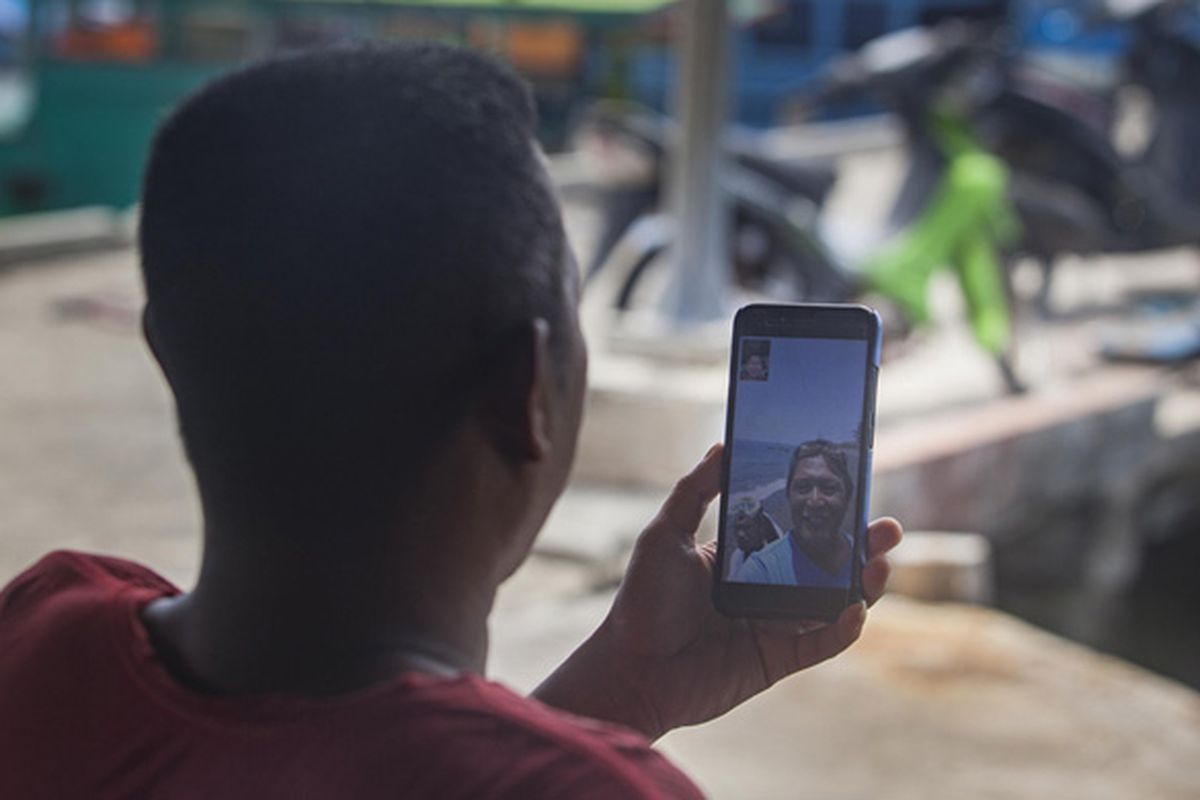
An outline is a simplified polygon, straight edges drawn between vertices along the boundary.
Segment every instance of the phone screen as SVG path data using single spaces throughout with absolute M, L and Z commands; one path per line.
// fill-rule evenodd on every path
M 830 620 L 862 595 L 859 579 L 862 570 L 875 421 L 875 389 L 882 338 L 879 315 L 862 305 L 756 305 L 743 307 L 734 318 L 718 542 L 712 601 L 721 612 L 735 616 L 783 616 L 794 619 Z
M 818 321 L 803 335 L 761 335 L 745 330 L 735 337 L 727 431 L 727 470 L 721 522 L 720 573 L 726 585 L 799 588 L 810 590 L 809 597 L 834 593 L 843 601 L 820 604 L 843 606 L 856 586 L 867 504 L 873 391 L 874 337 L 823 336 Z

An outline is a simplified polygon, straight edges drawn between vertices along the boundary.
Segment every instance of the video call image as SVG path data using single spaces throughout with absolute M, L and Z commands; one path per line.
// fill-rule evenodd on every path
M 858 339 L 742 338 L 740 345 L 730 460 L 730 488 L 726 522 L 725 579 L 743 583 L 831 588 L 849 587 L 854 549 L 855 516 L 867 351 L 867 343 Z

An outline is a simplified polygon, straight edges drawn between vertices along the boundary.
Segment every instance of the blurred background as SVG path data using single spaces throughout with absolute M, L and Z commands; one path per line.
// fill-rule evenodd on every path
M 165 388 L 138 335 L 141 292 L 133 243 L 141 165 L 156 122 L 203 81 L 258 56 L 365 39 L 440 39 L 495 53 L 529 79 L 584 281 L 583 319 L 592 354 L 591 386 L 574 479 L 525 567 L 504 587 L 493 621 L 492 677 L 528 690 L 603 617 L 633 540 L 670 485 L 722 434 L 730 316 L 749 301 L 864 301 L 881 309 L 886 326 L 871 510 L 900 517 L 911 533 L 897 555 L 893 587 L 853 652 L 785 683 L 719 721 L 668 735 L 660 745 L 714 797 L 1194 798 L 1200 796 L 1200 50 L 1200 4 L 1175 0 L 464 0 L 414 2 L 287 0 L 0 0 L 0 584 L 55 547 L 114 553 L 146 562 L 183 587 L 195 580 L 201 527 Z

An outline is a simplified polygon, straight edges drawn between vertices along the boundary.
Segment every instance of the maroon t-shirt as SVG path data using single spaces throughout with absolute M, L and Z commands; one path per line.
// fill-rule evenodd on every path
M 350 694 L 322 700 L 282 696 L 216 697 L 194 693 L 175 682 L 155 655 L 138 612 L 150 601 L 179 590 L 147 568 L 124 560 L 59 551 L 44 558 L 0 592 L 0 798 L 364 798 L 624 798 L 699 797 L 697 787 L 631 731 L 559 712 L 471 674 L 449 679 L 414 673 Z

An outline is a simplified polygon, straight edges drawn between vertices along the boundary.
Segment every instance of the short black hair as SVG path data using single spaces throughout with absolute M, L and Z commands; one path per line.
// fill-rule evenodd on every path
M 765 359 L 769 358 L 771 341 L 764 339 L 747 339 L 742 342 L 742 363 L 746 363 L 751 356 L 759 356 Z
M 819 457 L 823 458 L 830 471 L 834 473 L 842 483 L 845 493 L 848 498 L 853 495 L 854 483 L 851 477 L 847 462 L 846 455 L 840 447 L 832 442 L 822 439 L 816 439 L 801 444 L 794 451 L 790 461 L 785 489 L 785 494 L 789 491 L 795 471 L 801 461 Z
M 181 433 L 204 497 L 219 493 L 223 502 L 293 506 L 296 500 L 334 506 L 394 497 L 397 483 L 416 479 L 430 453 L 471 403 L 495 344 L 535 317 L 550 321 L 553 345 L 565 340 L 567 253 L 560 212 L 534 144 L 536 115 L 529 89 L 510 69 L 478 53 L 431 42 L 343 47 L 261 62 L 217 80 L 189 99 L 166 120 L 155 137 L 144 180 L 140 242 L 147 299 L 144 328 L 176 396 Z

